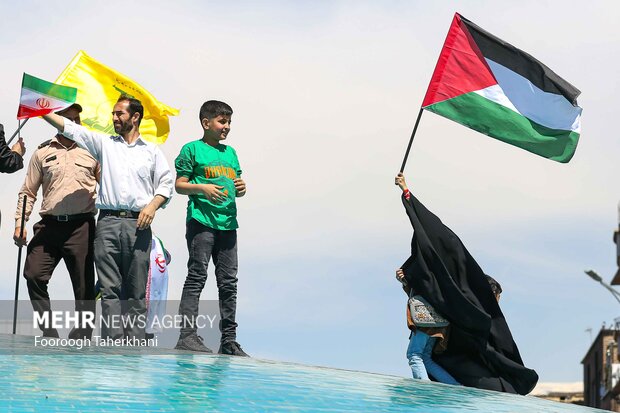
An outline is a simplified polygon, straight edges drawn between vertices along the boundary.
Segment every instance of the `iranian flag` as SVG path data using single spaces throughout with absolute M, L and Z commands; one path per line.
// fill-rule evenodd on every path
M 422 105 L 424 109 L 431 111 L 492 137 L 549 159 L 564 163 L 569 161 L 575 152 L 580 134 L 580 118 L 582 110 L 577 104 L 577 97 L 581 92 L 532 56 L 498 38 L 456 13 L 447 36 Z
M 25 119 L 40 116 L 61 110 L 70 106 L 76 101 L 77 89 L 48 82 L 30 75 L 24 73 L 23 78 L 21 92 L 19 109 L 18 110 L 17 119 Z

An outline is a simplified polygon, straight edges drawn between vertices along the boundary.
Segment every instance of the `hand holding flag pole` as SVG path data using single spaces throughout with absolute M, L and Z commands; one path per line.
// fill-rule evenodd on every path
M 12 330 L 12 334 L 16 334 L 16 326 L 17 316 L 18 302 L 19 284 L 21 268 L 21 261 L 22 249 L 23 245 L 19 243 L 18 248 L 18 252 L 17 267 L 15 289 L 14 304 L 13 321 Z M 27 195 L 24 195 L 23 199 L 22 210 L 21 223 L 20 234 L 20 238 L 23 238 L 25 221 L 25 212 L 27 199 Z
M 9 140 L 8 139 L 7 145 L 11 145 L 10 144 L 15 137 L 19 134 L 22 128 L 27 122 L 29 118 L 27 118 L 20 122 L 18 128 L 12 135 Z

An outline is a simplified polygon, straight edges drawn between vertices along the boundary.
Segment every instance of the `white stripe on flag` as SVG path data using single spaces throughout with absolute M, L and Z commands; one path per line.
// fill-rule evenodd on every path
M 43 94 L 26 88 L 22 88 L 21 93 L 20 101 L 20 105 L 22 105 L 32 109 L 37 110 L 51 109 L 55 111 L 70 106 L 72 103 Z M 40 99 L 45 99 L 49 104 L 49 106 L 45 107 L 40 106 L 36 101 Z
M 499 84 L 475 92 L 524 116 L 541 125 L 552 129 L 569 130 L 580 133 L 580 119 L 582 108 L 573 106 L 564 96 L 546 92 L 541 90 L 524 77 L 487 58 L 486 60 Z

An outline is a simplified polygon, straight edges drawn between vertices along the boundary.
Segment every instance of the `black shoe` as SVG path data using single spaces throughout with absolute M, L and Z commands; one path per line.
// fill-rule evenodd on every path
M 181 350 L 187 350 L 191 351 L 209 353 L 213 353 L 213 351 L 204 345 L 203 338 L 194 333 L 189 335 L 184 338 L 180 337 L 174 349 Z
M 219 354 L 231 355 L 235 356 L 250 357 L 247 353 L 244 352 L 239 344 L 235 341 L 228 341 L 223 343 L 222 343 L 219 350 Z

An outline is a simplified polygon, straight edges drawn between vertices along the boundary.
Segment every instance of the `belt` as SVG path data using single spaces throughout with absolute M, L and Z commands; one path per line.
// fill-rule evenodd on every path
M 140 213 L 140 212 L 133 211 L 127 210 L 100 210 L 99 218 L 101 219 L 102 218 L 106 216 L 113 216 L 122 218 L 137 219 Z
M 60 222 L 65 222 L 82 220 L 86 220 L 94 217 L 94 213 L 81 213 L 83 214 L 63 215 L 42 215 L 42 219 L 55 221 Z

